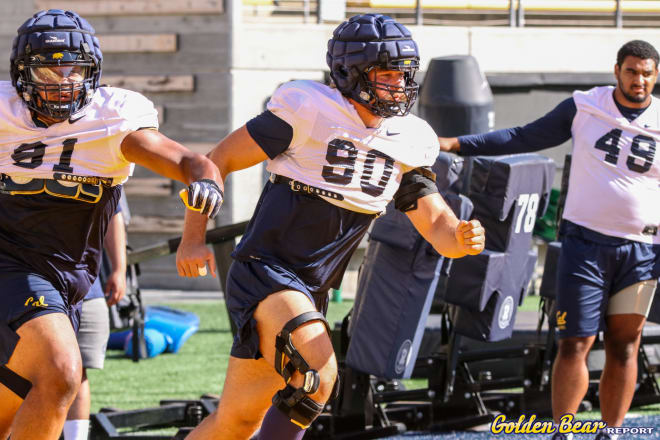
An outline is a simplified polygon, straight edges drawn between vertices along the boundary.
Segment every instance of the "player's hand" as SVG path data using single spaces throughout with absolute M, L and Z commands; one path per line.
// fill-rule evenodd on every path
M 176 254 L 176 264 L 179 275 L 183 277 L 195 277 L 207 275 L 207 264 L 213 277 L 216 277 L 214 255 L 208 247 L 203 243 L 189 243 L 182 239 Z
M 187 189 L 182 189 L 179 194 L 181 199 L 188 209 L 199 212 L 211 219 L 216 217 L 223 202 L 223 192 L 215 181 L 208 179 L 201 179 L 190 184 Z
M 105 292 L 106 301 L 109 306 L 116 304 L 124 297 L 126 290 L 126 275 L 125 271 L 113 271 L 109 276 L 106 282 L 104 294 Z
M 461 220 L 455 231 L 455 236 L 459 245 L 459 248 L 468 255 L 476 255 L 482 252 L 485 246 L 485 231 L 479 221 L 475 219 L 469 221 Z
M 460 145 L 456 137 L 451 138 L 437 137 L 440 145 L 440 151 L 447 152 L 456 152 L 460 150 Z

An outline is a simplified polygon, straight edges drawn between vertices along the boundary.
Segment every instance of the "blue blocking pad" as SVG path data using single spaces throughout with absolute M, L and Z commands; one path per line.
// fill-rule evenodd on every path
M 484 341 L 496 341 L 508 338 L 512 335 L 517 308 L 523 299 L 535 267 L 537 255 L 532 249 L 532 231 L 536 220 L 546 209 L 556 166 L 550 159 L 535 154 L 475 158 L 470 177 L 470 199 L 455 194 L 455 190 L 462 180 L 463 159 L 444 154 L 439 157 L 433 168 L 437 175 L 437 187 L 446 191 L 443 196 L 459 218 L 478 218 L 486 229 L 486 250 L 480 255 L 451 260 L 441 258 L 416 231 L 405 215 L 391 210 L 375 221 L 370 238 L 370 244 L 361 270 L 356 301 L 349 331 L 351 338 L 346 360 L 347 365 L 360 371 L 386 378 L 409 378 L 421 343 L 426 320 L 434 298 L 459 306 L 453 324 L 457 334 Z
M 164 352 L 172 341 L 171 337 L 160 332 L 154 329 L 145 328 L 144 335 L 146 350 L 146 355 L 148 359 Z M 133 338 L 128 336 L 124 351 L 127 356 L 132 356 L 133 350 Z
M 177 353 L 183 345 L 199 328 L 200 319 L 196 314 L 163 306 L 146 306 L 145 311 L 145 339 L 149 353 L 159 354 L 165 351 L 172 353 Z M 107 349 L 113 349 L 124 350 L 129 356 L 132 352 L 132 330 L 111 333 L 108 342 Z M 148 347 L 150 343 L 152 348 Z
M 439 191 L 443 194 L 448 193 L 458 194 L 460 190 L 462 175 L 464 167 L 465 158 L 449 153 L 441 152 L 432 167 L 433 172 L 436 174 L 436 184 Z
M 486 250 L 478 256 L 468 256 L 454 261 L 444 297 L 445 302 L 460 306 L 454 324 L 455 333 L 483 341 L 498 341 L 512 336 L 517 307 L 523 300 L 535 268 L 537 258 L 536 251 L 532 250 L 532 234 L 536 219 L 544 213 L 548 205 L 555 170 L 555 166 L 551 159 L 537 154 L 523 154 L 506 156 L 478 157 L 474 159 L 470 183 L 470 198 L 475 206 L 473 216 L 479 220 L 486 230 Z
M 454 324 L 456 333 L 478 340 L 493 342 L 509 338 L 512 334 L 517 309 L 523 299 L 534 271 L 537 255 L 535 250 L 530 250 L 526 253 L 499 253 L 486 250 L 480 255 L 466 259 L 458 259 L 453 263 L 447 291 L 446 301 L 450 303 L 460 305 Z
M 536 218 L 542 216 L 548 206 L 555 170 L 555 164 L 550 158 L 537 154 L 522 154 L 520 155 L 497 156 L 487 157 L 481 156 L 474 158 L 468 196 L 475 205 L 473 216 L 481 221 L 486 230 L 486 248 L 494 251 L 505 252 L 525 252 L 530 246 L 530 241 Z
M 172 342 L 167 345 L 167 352 L 173 353 L 177 353 L 183 345 L 199 328 L 200 321 L 198 316 L 191 312 L 182 311 L 167 307 L 161 306 L 146 306 L 145 329 L 154 329 L 170 337 Z
M 390 205 L 386 214 L 375 221 L 370 237 L 370 242 L 360 272 L 357 293 L 349 330 L 351 338 L 346 357 L 346 364 L 354 369 L 388 379 L 410 377 L 415 363 L 424 332 L 425 325 L 439 281 L 443 275 L 448 260 L 438 254 L 417 232 L 405 214 L 395 210 Z M 446 193 L 445 200 L 459 217 L 468 218 L 472 210 L 472 203 L 465 197 Z
M 371 241 L 361 271 L 358 286 L 358 296 L 354 307 L 350 330 L 351 339 L 346 358 L 346 364 L 359 371 L 390 379 L 410 377 L 421 341 L 425 324 L 440 274 L 443 257 L 431 257 L 422 250 L 408 250 L 397 248 L 382 242 Z
M 512 334 L 517 308 L 523 299 L 535 267 L 537 255 L 531 248 L 533 226 L 536 220 L 546 210 L 556 167 L 551 160 L 536 154 L 474 158 L 470 179 L 470 199 L 455 193 L 462 183 L 463 161 L 454 155 L 440 154 L 433 168 L 437 175 L 436 183 L 449 205 L 460 219 L 477 218 L 486 228 L 486 250 L 480 255 L 451 260 L 443 258 L 419 235 L 405 215 L 392 209 L 374 222 L 369 245 L 360 273 L 357 294 L 349 331 L 351 339 L 346 358 L 347 365 L 359 371 L 390 379 L 410 377 L 420 346 L 426 322 L 434 297 L 459 307 L 453 325 L 457 334 L 484 341 L 496 341 L 508 338 Z

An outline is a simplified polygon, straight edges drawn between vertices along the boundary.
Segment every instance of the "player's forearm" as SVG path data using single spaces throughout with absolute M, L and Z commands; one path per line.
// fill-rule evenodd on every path
M 456 238 L 456 230 L 460 222 L 454 213 L 441 196 L 437 193 L 432 193 L 424 196 L 418 199 L 416 209 L 406 211 L 406 214 L 416 229 L 423 237 L 426 241 L 430 243 L 437 252 L 449 258 L 458 258 L 467 254 L 462 249 Z
M 573 98 L 567 98 L 545 115 L 523 126 L 503 129 L 486 133 L 457 137 L 460 145 L 460 154 L 465 156 L 480 155 L 493 155 L 527 153 L 557 146 L 569 140 L 572 135 L 572 124 L 577 110 Z
M 218 183 L 219 187 L 224 191 L 224 186 L 223 177 L 215 164 L 205 156 L 198 154 L 191 154 L 191 155 L 184 157 L 181 162 L 183 173 L 183 182 L 187 184 L 204 179 L 211 179 Z
M 182 241 L 190 243 L 204 243 L 206 235 L 206 228 L 208 217 L 197 212 L 187 209 L 185 213 L 185 217 L 182 237 Z
M 121 143 L 121 152 L 126 160 L 142 166 L 165 177 L 182 182 L 187 185 L 203 179 L 210 179 L 217 182 L 221 181 L 219 170 L 208 158 L 200 154 L 194 153 L 175 141 L 154 130 L 138 130 L 127 135 Z
M 459 221 L 448 208 L 447 212 L 443 213 L 433 221 L 433 225 L 430 236 L 427 239 L 436 251 L 447 258 L 459 258 L 467 255 L 456 238 L 456 228 L 458 227 Z
M 535 151 L 548 147 L 543 144 L 535 144 L 528 142 L 525 136 L 521 131 L 521 127 L 516 127 L 477 135 L 462 136 L 457 139 L 459 154 L 464 156 L 483 155 L 517 154 Z

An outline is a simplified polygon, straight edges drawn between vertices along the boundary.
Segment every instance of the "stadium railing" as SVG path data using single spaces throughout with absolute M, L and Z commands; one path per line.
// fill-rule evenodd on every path
M 319 12 L 324 5 L 345 4 L 346 18 L 358 13 L 380 12 L 388 14 L 407 24 L 424 24 L 482 26 L 595 26 L 635 27 L 657 26 L 660 21 L 660 1 L 654 0 L 345 0 L 243 0 L 244 18 L 255 17 L 259 20 L 277 19 L 282 20 L 303 20 L 304 22 L 323 21 L 323 16 Z

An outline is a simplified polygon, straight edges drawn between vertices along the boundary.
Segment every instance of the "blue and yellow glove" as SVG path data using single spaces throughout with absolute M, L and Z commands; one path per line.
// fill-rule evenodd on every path
M 180 197 L 187 208 L 206 216 L 211 219 L 215 218 L 219 211 L 223 201 L 223 192 L 214 180 L 208 179 L 201 179 L 190 184 L 187 189 L 182 189 L 179 193 Z

